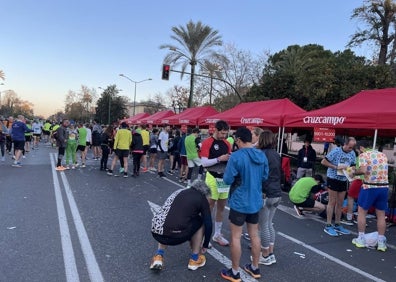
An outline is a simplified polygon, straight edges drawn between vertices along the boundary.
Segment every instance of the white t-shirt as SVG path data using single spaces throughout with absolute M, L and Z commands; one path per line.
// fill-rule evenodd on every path
M 160 141 L 161 147 L 164 151 L 165 152 L 169 151 L 168 150 L 168 146 L 169 134 L 165 131 L 161 131 L 159 135 L 159 138 L 158 138 Z M 158 149 L 159 150 L 160 150 L 159 146 Z
M 92 143 L 92 132 L 90 128 L 86 127 L 87 134 L 86 137 L 86 142 Z
M 40 134 L 42 133 L 42 129 L 39 123 L 34 122 L 32 125 L 33 134 Z

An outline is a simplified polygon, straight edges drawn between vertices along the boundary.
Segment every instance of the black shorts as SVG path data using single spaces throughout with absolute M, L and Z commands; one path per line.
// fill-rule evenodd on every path
M 120 160 L 122 158 L 127 158 L 129 156 L 129 152 L 131 151 L 127 150 L 116 149 L 116 154 Z
M 84 152 L 86 147 L 87 146 L 82 145 L 78 145 L 76 151 L 80 151 Z
M 333 191 L 339 192 L 343 192 L 347 191 L 348 185 L 348 181 L 341 181 L 336 179 L 328 178 L 327 179 L 327 185 L 328 189 L 329 189 Z
M 294 204 L 298 207 L 307 208 L 314 208 L 315 204 L 315 200 L 311 198 L 307 198 L 304 202 L 298 204 Z
M 50 135 L 50 131 L 44 130 L 43 129 L 43 134 L 49 136 Z
M 149 145 L 145 145 L 143 146 L 144 154 L 145 154 L 149 151 L 150 147 Z
M 191 228 L 188 233 L 185 236 L 181 237 L 173 237 L 161 235 L 154 233 L 152 233 L 153 238 L 158 242 L 164 245 L 174 246 L 175 245 L 179 245 L 187 241 L 190 241 L 193 235 L 201 228 L 203 224 L 203 220 L 200 216 L 194 217 L 196 218 L 191 219 Z
M 150 154 L 157 154 L 158 151 L 157 148 L 150 148 L 149 151 Z
M 243 226 L 243 225 L 245 222 L 251 224 L 257 224 L 259 220 L 259 212 L 251 214 L 246 214 L 238 212 L 232 209 L 230 209 L 229 215 L 229 219 L 231 222 L 232 223 L 238 226 Z
M 16 141 L 14 140 L 13 142 L 14 146 L 14 150 L 24 150 L 25 142 L 26 141 Z
M 31 142 L 32 140 L 32 135 L 25 135 L 25 141 L 27 142 Z
M 34 133 L 33 136 L 37 137 L 41 137 L 41 134 L 39 133 Z

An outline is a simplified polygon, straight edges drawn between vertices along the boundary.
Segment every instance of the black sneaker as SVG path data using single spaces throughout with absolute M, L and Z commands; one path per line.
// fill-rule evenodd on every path
M 159 177 L 162 177 L 160 178 L 165 177 L 166 177 L 165 173 L 164 172 L 160 172 L 158 173 Z
M 113 172 L 110 168 L 107 172 L 107 175 L 112 176 L 113 174 Z
M 235 275 L 233 274 L 232 269 L 232 268 L 228 269 L 223 269 L 221 272 L 221 277 L 227 280 L 234 282 L 240 282 L 241 280 L 239 272 Z
M 254 278 L 257 279 L 261 277 L 260 270 L 258 267 L 256 270 L 254 270 L 252 269 L 252 265 L 249 263 L 244 266 L 244 270 Z
M 171 169 L 170 171 L 169 169 L 168 174 L 173 175 L 174 173 Z
M 128 178 L 128 173 L 126 172 L 125 171 L 123 177 L 126 178 Z

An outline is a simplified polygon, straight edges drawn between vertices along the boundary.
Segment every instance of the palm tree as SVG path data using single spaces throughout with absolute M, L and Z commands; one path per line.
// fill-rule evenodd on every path
M 0 72 L 0 79 L 4 81 L 5 79 L 5 75 L 3 71 L 1 69 Z
M 177 45 L 171 44 L 164 44 L 160 46 L 160 49 L 167 49 L 171 51 L 165 56 L 164 63 L 166 64 L 181 65 L 181 78 L 182 78 L 188 65 L 191 65 L 190 87 L 190 91 L 187 108 L 190 108 L 192 104 L 193 94 L 195 69 L 197 65 L 201 66 L 205 60 L 214 60 L 222 56 L 213 50 L 213 46 L 221 46 L 223 42 L 217 30 L 214 30 L 209 26 L 202 24 L 199 20 L 196 24 L 190 20 L 184 28 L 184 26 L 172 27 L 173 35 L 170 37 L 177 42 Z

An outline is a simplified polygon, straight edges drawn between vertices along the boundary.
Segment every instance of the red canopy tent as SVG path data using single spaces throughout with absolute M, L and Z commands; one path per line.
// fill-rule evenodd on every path
M 286 116 L 284 126 L 287 127 L 300 127 L 304 128 L 321 127 L 334 128 L 338 134 L 363 135 L 370 135 L 374 132 L 374 144 L 376 140 L 377 133 L 383 136 L 394 136 L 396 133 L 396 88 L 388 88 L 386 89 L 364 90 L 341 102 L 316 110 L 299 114 L 291 114 Z
M 133 116 L 122 120 L 119 122 L 126 122 L 129 126 L 134 125 L 136 125 L 138 121 L 139 120 L 146 117 L 150 116 L 150 114 L 146 113 L 140 113 Z
M 228 122 L 230 126 L 244 126 L 275 127 L 279 127 L 283 126 L 284 117 L 288 114 L 304 113 L 305 111 L 290 101 L 290 100 L 286 98 L 284 99 L 279 99 L 262 101 L 241 103 L 233 108 L 218 114 L 202 117 L 199 122 L 200 125 L 208 125 L 213 124 L 218 120 L 224 120 Z
M 209 106 L 203 106 L 201 107 L 189 108 L 184 111 L 181 113 L 165 119 L 162 119 L 161 123 L 168 123 L 171 125 L 197 126 L 200 118 L 201 118 L 213 115 L 217 113 L 218 113 L 213 107 Z M 164 121 L 168 121 L 169 122 L 164 122 Z
M 166 111 L 161 111 L 154 114 L 148 117 L 140 119 L 139 122 L 141 124 L 148 124 L 157 125 L 161 124 L 163 119 L 170 117 L 175 115 L 173 111 L 169 110 L 164 110 Z

